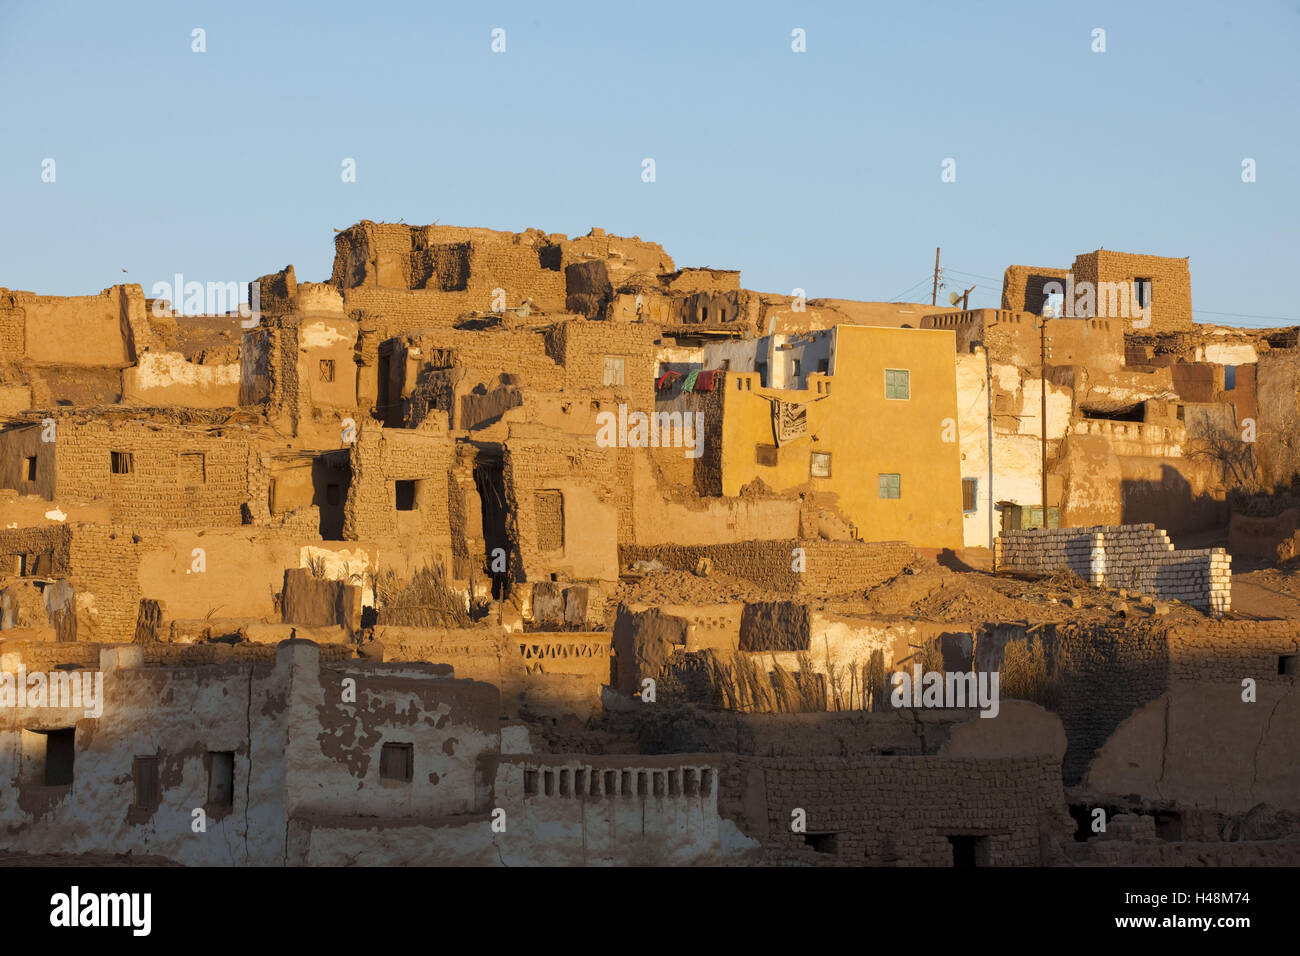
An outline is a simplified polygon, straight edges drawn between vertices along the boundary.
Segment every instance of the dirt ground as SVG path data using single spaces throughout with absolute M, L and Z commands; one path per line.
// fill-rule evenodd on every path
M 1249 619 L 1283 619 L 1300 618 L 1300 560 L 1294 560 L 1279 566 L 1272 566 L 1246 559 L 1234 559 L 1232 602 L 1232 617 Z
M 878 616 L 952 623 L 978 623 L 1000 621 L 1055 622 L 1159 617 L 1203 619 L 1204 613 L 1178 602 L 1159 601 L 1113 589 L 1093 588 L 1075 575 L 1061 574 L 1038 580 L 999 575 L 961 565 L 953 568 L 933 558 L 921 557 L 893 579 L 859 594 L 817 599 L 804 599 L 813 609 L 849 616 Z M 686 571 L 650 571 L 635 579 L 625 578 L 607 605 L 607 621 L 611 624 L 619 602 L 653 605 L 726 603 L 791 600 L 791 596 L 746 580 L 716 573 L 701 577 Z M 1300 616 L 1300 579 L 1297 579 L 1297 612 Z

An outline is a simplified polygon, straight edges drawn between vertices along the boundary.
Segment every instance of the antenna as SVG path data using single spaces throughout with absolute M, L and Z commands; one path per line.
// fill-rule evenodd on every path
M 951 292 L 949 296 L 950 304 L 955 307 L 959 301 L 962 303 L 961 307 L 964 312 L 968 307 L 968 299 L 970 294 L 977 287 L 973 285 L 961 293 Z

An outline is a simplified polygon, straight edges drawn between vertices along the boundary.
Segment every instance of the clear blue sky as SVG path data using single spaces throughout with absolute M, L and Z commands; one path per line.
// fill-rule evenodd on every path
M 363 218 L 583 233 L 594 225 L 660 242 L 679 264 L 739 268 L 746 288 L 880 301 L 915 287 L 927 301 L 934 248 L 941 244 L 950 289 L 979 282 L 972 305 L 996 305 L 1006 264 L 1068 266 L 1075 254 L 1099 247 L 1190 258 L 1197 320 L 1257 326 L 1300 322 L 1295 276 L 1300 228 L 1300 3 L 1263 0 L 1229 2 L 949 3 L 386 3 L 69 3 L 0 1 L 0 285 L 54 294 L 85 294 L 125 280 L 150 286 L 181 271 L 189 281 L 243 281 L 293 263 L 300 279 L 323 280 L 331 271 L 333 231 Z M 1242 158 L 1257 160 L 1257 183 L 1241 182 Z M 206 29 L 207 53 L 190 52 L 193 28 Z M 340 181 L 344 157 L 357 160 L 357 182 Z M 957 160 L 957 182 L 940 182 L 941 162 Z M 489 49 L 494 27 L 506 29 L 506 53 Z M 806 29 L 807 53 L 790 51 L 795 27 Z M 656 159 L 656 183 L 640 181 L 644 157 Z M 1090 51 L 1095 27 L 1106 29 L 1106 53 Z M 40 181 L 45 157 L 56 160 L 56 183 Z M 1280 318 L 1237 320 L 1210 311 Z

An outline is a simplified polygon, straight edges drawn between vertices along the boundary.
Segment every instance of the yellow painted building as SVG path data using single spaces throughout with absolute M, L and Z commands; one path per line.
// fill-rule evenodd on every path
M 963 544 L 962 478 L 960 469 L 954 335 L 952 331 L 838 325 L 834 328 L 827 357 L 817 359 L 817 371 L 802 371 L 796 358 L 789 358 L 794 380 L 806 388 L 763 388 L 757 371 L 726 374 L 720 457 L 722 495 L 734 496 L 757 477 L 776 492 L 801 488 L 837 494 L 839 511 L 855 525 L 858 536 L 866 541 L 905 540 L 921 548 L 960 548 Z

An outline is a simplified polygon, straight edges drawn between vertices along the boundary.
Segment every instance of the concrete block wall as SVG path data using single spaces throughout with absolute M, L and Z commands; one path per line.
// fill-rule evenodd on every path
M 1231 609 L 1231 581 L 1230 558 L 1224 548 L 1176 551 L 1166 532 L 1155 528 L 1153 523 L 1064 529 L 1040 529 L 1001 532 L 996 543 L 997 569 L 1044 576 L 1066 567 L 1095 586 L 1124 588 L 1155 597 L 1178 600 L 1201 609 L 1220 614 Z

